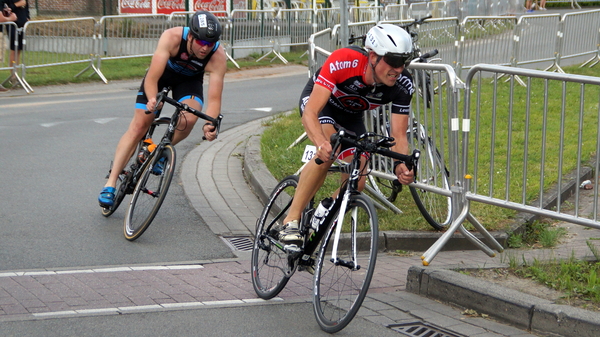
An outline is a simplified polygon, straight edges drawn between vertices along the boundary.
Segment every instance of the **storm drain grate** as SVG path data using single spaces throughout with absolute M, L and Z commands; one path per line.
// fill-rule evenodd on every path
M 239 251 L 251 251 L 253 247 L 253 240 L 249 237 L 223 237 L 224 241 L 233 249 Z
M 463 336 L 447 332 L 440 328 L 434 327 L 430 325 L 420 322 L 411 322 L 413 323 L 398 324 L 388 325 L 388 327 L 395 331 L 407 336 L 416 337 L 463 337 Z

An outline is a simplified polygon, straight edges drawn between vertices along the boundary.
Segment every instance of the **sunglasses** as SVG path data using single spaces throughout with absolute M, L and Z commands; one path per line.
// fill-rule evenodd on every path
M 215 45 L 215 42 L 210 42 L 203 40 L 198 39 L 194 39 L 195 43 L 202 47 L 206 46 L 211 47 Z
M 383 57 L 384 61 L 393 68 L 398 68 L 407 64 L 410 63 L 411 58 L 411 54 L 389 53 L 388 51 Z

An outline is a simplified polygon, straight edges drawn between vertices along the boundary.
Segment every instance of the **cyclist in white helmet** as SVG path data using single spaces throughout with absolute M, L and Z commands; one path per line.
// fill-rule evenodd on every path
M 308 82 L 302 93 L 300 101 L 300 111 L 304 127 L 308 137 L 317 148 L 316 157 L 325 163 L 318 165 L 314 159 L 309 162 L 302 172 L 292 205 L 279 233 L 279 239 L 284 245 L 302 247 L 303 241 L 298 225 L 302 210 L 323 184 L 328 168 L 334 163 L 330 159 L 332 152 L 330 137 L 339 125 L 359 135 L 367 132 L 362 118 L 365 111 L 377 108 L 382 105 L 392 102 L 391 134 L 397 144 L 391 150 L 404 154 L 409 154 L 409 147 L 406 133 L 411 99 L 414 92 L 412 76 L 405 69 L 413 54 L 411 37 L 403 28 L 389 24 L 380 24 L 370 29 L 366 36 L 364 49 L 354 46 L 338 49 L 329 56 L 323 65 Z M 408 184 L 414 181 L 414 173 L 402 163 L 395 163 L 394 172 L 401 184 Z M 361 190 L 364 186 L 364 176 L 359 186 Z

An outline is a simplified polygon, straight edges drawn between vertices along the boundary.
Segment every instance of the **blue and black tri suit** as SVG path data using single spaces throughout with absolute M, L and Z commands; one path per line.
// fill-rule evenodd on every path
M 169 58 L 167 65 L 163 73 L 158 82 L 158 89 L 159 93 L 164 87 L 172 87 L 172 97 L 180 102 L 187 99 L 193 99 L 199 102 L 203 107 L 203 81 L 206 65 L 217 50 L 221 42 L 216 42 L 211 52 L 207 55 L 205 59 L 199 59 L 188 54 L 187 45 L 188 45 L 187 38 L 189 31 L 189 27 L 184 27 L 179 50 L 176 56 Z M 148 100 L 144 91 L 144 78 L 137 96 L 135 108 L 146 110 L 146 105 Z

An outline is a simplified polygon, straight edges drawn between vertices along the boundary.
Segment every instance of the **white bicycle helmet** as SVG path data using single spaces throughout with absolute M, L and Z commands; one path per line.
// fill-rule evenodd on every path
M 392 24 L 380 24 L 371 28 L 368 32 L 365 39 L 365 47 L 380 56 L 384 57 L 384 60 L 393 67 L 399 67 L 404 64 L 410 62 L 413 54 L 412 41 L 410 34 L 400 27 Z

